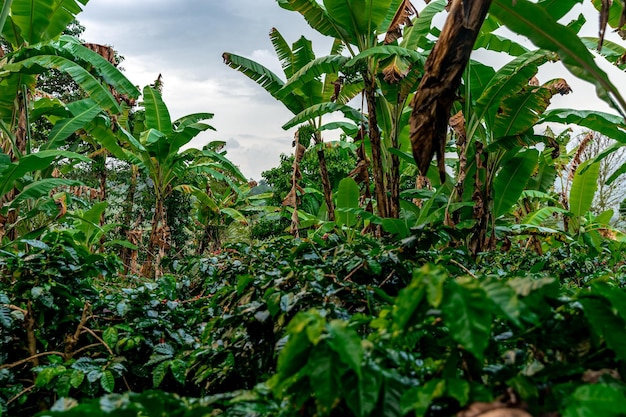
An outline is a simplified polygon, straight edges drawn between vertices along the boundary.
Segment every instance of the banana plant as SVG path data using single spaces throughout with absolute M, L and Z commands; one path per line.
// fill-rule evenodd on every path
M 19 160 L 33 152 L 30 140 L 30 123 L 34 118 L 54 112 L 66 113 L 59 121 L 49 143 L 43 145 L 39 150 L 54 152 L 72 132 L 80 128 L 85 119 L 98 113 L 119 114 L 122 108 L 111 91 L 116 91 L 130 99 L 137 97 L 139 92 L 112 64 L 71 37 L 61 35 L 63 31 L 81 10 L 88 0 L 14 0 L 3 2 L 0 18 L 1 37 L 10 46 L 0 65 L 0 147 L 13 163 L 20 165 Z M 56 69 L 71 76 L 89 97 L 89 113 L 71 103 L 58 103 L 44 111 L 41 105 L 37 111 L 33 102 L 37 75 L 50 69 Z M 12 226 L 18 219 L 19 211 L 15 201 L 26 201 L 25 195 L 18 196 L 21 187 L 17 186 L 0 196 L 0 203 L 5 209 L 10 208 L 8 215 L 1 218 L 0 227 L 18 230 Z M 50 177 L 54 167 L 49 164 L 36 171 L 29 170 L 29 190 L 42 189 L 37 183 L 47 184 L 60 183 L 62 179 Z M 42 154 L 41 159 L 50 158 L 50 153 Z M 17 181 L 22 181 L 16 177 L 10 185 L 18 185 Z M 29 207 L 38 203 L 34 200 L 30 200 Z
M 360 121 L 360 114 L 345 104 L 361 90 L 352 86 L 339 90 L 335 88 L 341 81 L 338 77 L 338 66 L 348 59 L 340 55 L 342 44 L 336 41 L 332 44 L 330 56 L 322 58 L 325 67 L 330 69 L 323 74 L 320 72 L 297 85 L 286 87 L 287 82 L 259 63 L 238 55 L 226 52 L 222 55 L 227 65 L 252 79 L 293 113 L 296 117 L 282 127 L 286 130 L 296 125 L 304 123 L 310 125 L 316 149 L 324 194 L 330 220 L 334 220 L 334 205 L 332 197 L 332 186 L 329 178 L 322 136 L 324 128 L 320 111 L 304 111 L 316 107 L 324 106 L 326 111 L 339 111 Z M 304 37 L 300 38 L 290 46 L 281 34 L 276 28 L 272 28 L 269 36 L 277 56 L 281 64 L 284 75 L 288 80 L 296 74 L 319 66 L 321 61 L 315 57 L 311 41 Z
M 151 233 L 147 249 L 146 260 L 142 269 L 142 274 L 148 276 L 160 274 L 160 261 L 167 254 L 169 238 L 164 202 L 176 188 L 192 193 L 211 209 L 219 211 L 220 207 L 203 192 L 192 186 L 178 183 L 179 179 L 186 178 L 186 172 L 200 172 L 214 179 L 226 182 L 233 190 L 238 191 L 237 180 L 245 183 L 246 179 L 237 167 L 230 162 L 223 154 L 209 148 L 200 150 L 193 148 L 183 149 L 196 135 L 215 128 L 203 122 L 213 117 L 212 113 L 197 113 L 188 115 L 173 121 L 158 89 L 147 85 L 143 90 L 143 105 L 145 116 L 142 122 L 139 117 L 134 129 L 137 133 L 137 138 L 120 126 L 118 130 L 118 139 L 122 140 L 126 148 L 111 146 L 115 153 L 124 159 L 142 168 L 153 184 L 155 200 L 154 212 L 151 224 Z M 115 139 L 109 138 L 106 142 L 112 145 Z
M 438 8 L 443 9 L 445 1 L 437 1 L 427 7 L 428 11 L 419 25 L 414 25 L 410 18 L 418 10 L 407 0 L 363 1 L 358 4 L 339 0 L 326 0 L 321 4 L 314 0 L 276 0 L 282 8 L 300 13 L 312 28 L 324 35 L 340 39 L 351 59 L 343 64 L 335 58 L 342 72 L 349 77 L 356 77 L 362 85 L 367 108 L 368 134 L 377 210 L 380 217 L 399 217 L 399 160 L 387 150 L 391 148 L 398 148 L 402 125 L 401 115 L 411 87 L 398 84 L 404 79 L 412 88 L 419 80 L 419 70 L 422 66 L 423 56 L 416 51 L 420 43 L 427 44 L 426 36 L 430 31 L 431 12 Z M 284 88 L 293 88 L 305 81 L 327 71 L 320 65 L 304 69 L 293 77 Z M 323 106 L 314 111 L 325 111 Z M 379 40 L 384 34 L 385 40 Z

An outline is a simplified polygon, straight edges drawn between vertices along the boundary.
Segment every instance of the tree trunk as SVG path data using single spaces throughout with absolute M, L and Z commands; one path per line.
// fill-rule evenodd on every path
M 426 61 L 424 68 L 425 73 L 419 85 L 412 102 L 413 109 L 410 120 L 410 136 L 414 158 L 422 175 L 426 176 L 434 155 L 436 154 L 441 182 L 445 182 L 445 151 L 446 137 L 451 108 L 455 100 L 464 70 L 469 60 L 476 39 L 492 0 L 476 0 L 472 1 L 452 0 L 450 11 L 440 36 Z
M 146 259 L 142 267 L 141 275 L 145 277 L 154 277 L 159 278 L 162 274 L 160 263 L 169 248 L 169 232 L 166 219 L 166 213 L 163 200 L 158 197 L 155 206 L 155 211 L 152 222 L 150 238 L 148 243 Z
M 335 208 L 332 196 L 332 186 L 330 180 L 326 162 L 325 155 L 322 138 L 320 132 L 315 132 L 314 136 L 315 142 L 320 147 L 317 151 L 320 172 L 322 185 L 323 189 L 324 197 L 328 210 L 328 218 L 331 222 L 335 220 Z
M 389 206 L 386 193 L 385 178 L 383 170 L 383 159 L 381 140 L 381 134 L 378 125 L 376 111 L 376 78 L 368 74 L 365 84 L 365 93 L 368 110 L 369 136 L 370 138 L 372 158 L 372 172 L 373 176 L 378 215 L 383 218 L 389 217 Z
M 122 220 L 122 224 L 126 227 L 125 234 L 127 240 L 131 243 L 138 246 L 141 241 L 141 233 L 134 229 L 138 227 L 141 221 L 137 222 L 135 227 L 131 225 L 134 202 L 136 192 L 138 177 L 138 169 L 136 165 L 130 165 L 130 180 L 129 187 L 126 198 L 124 214 Z M 138 253 L 137 249 L 122 247 L 121 259 L 125 269 L 125 273 L 130 274 L 134 274 L 138 273 L 137 268 L 137 259 Z

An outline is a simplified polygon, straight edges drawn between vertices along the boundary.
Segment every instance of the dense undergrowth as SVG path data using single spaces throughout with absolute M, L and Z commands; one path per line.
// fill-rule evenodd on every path
M 120 275 L 118 258 L 90 253 L 65 232 L 50 232 L 40 240 L 21 240 L 22 252 L 1 252 L 0 312 L 1 329 L 0 402 L 3 416 L 54 415 L 203 416 L 207 415 L 258 416 L 350 415 L 361 416 L 471 416 L 492 408 L 525 410 L 537 416 L 622 416 L 625 399 L 626 321 L 625 271 L 620 244 L 608 241 L 603 251 L 591 256 L 584 247 L 564 246 L 541 255 L 513 247 L 509 252 L 491 252 L 473 260 L 462 249 L 420 250 L 413 238 L 396 245 L 358 235 L 349 242 L 334 233 L 312 239 L 277 238 L 254 247 L 238 243 L 204 258 L 193 258 L 169 263 L 169 272 L 157 280 Z

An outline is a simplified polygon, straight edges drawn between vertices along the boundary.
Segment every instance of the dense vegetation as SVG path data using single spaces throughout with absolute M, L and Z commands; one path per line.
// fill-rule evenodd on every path
M 74 20 L 87 0 L 15 0 L 2 2 L 0 81 L 0 416 L 417 416 L 440 417 L 555 416 L 626 416 L 626 279 L 623 190 L 619 189 L 626 166 L 621 156 L 626 140 L 626 101 L 596 62 L 603 59 L 625 70 L 626 49 L 618 40 L 581 38 L 577 34 L 586 17 L 562 21 L 579 0 L 477 0 L 473 2 L 434 0 L 418 11 L 409 0 L 277 0 L 278 6 L 302 15 L 314 29 L 335 40 L 328 56 L 315 57 L 311 42 L 303 37 L 290 44 L 275 28 L 269 37 L 284 71 L 284 79 L 248 58 L 224 52 L 225 63 L 253 80 L 295 114 L 283 127 L 297 127 L 293 156 L 283 155 L 280 166 L 266 172 L 260 185 L 248 180 L 226 156 L 223 142 L 212 141 L 201 149 L 185 149 L 192 138 L 210 129 L 211 113 L 201 112 L 172 120 L 162 97 L 163 79 L 138 91 L 118 68 L 120 57 L 111 47 L 80 42 L 81 26 Z M 553 95 L 572 93 L 565 79 L 538 81 L 541 65 L 559 60 L 572 75 L 594 84 L 615 113 L 548 108 Z M 626 4 L 593 0 L 603 21 L 625 37 Z M 501 68 L 475 59 L 469 52 L 483 48 L 509 58 Z M 536 49 L 498 34 L 501 26 L 528 37 Z M 346 120 L 324 123 L 323 116 L 339 111 Z M 443 29 L 431 24 L 441 12 L 449 14 Z M 365 113 L 353 107 L 355 100 L 364 103 Z

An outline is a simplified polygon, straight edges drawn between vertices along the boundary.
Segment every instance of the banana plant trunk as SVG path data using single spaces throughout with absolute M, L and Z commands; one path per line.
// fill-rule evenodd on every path
M 323 189 L 324 197 L 328 210 L 328 218 L 331 222 L 335 220 L 335 208 L 332 196 L 332 186 L 330 181 L 329 176 L 322 139 L 320 132 L 316 132 L 314 136 L 315 142 L 319 147 L 317 151 L 318 160 L 319 166 L 322 185 Z
M 383 218 L 389 217 L 389 203 L 387 197 L 385 182 L 385 177 L 383 167 L 383 156 L 381 140 L 381 134 L 378 125 L 376 110 L 376 81 L 375 77 L 368 74 L 365 84 L 365 94 L 368 110 L 369 135 L 371 144 L 372 162 L 372 172 L 373 176 L 378 215 Z
M 166 212 L 163 199 L 157 198 L 154 215 L 152 221 L 151 232 L 146 252 L 146 258 L 141 271 L 141 275 L 145 277 L 154 277 L 158 278 L 162 276 L 162 270 L 160 265 L 161 261 L 165 256 L 168 248 L 169 235 L 167 223 Z

